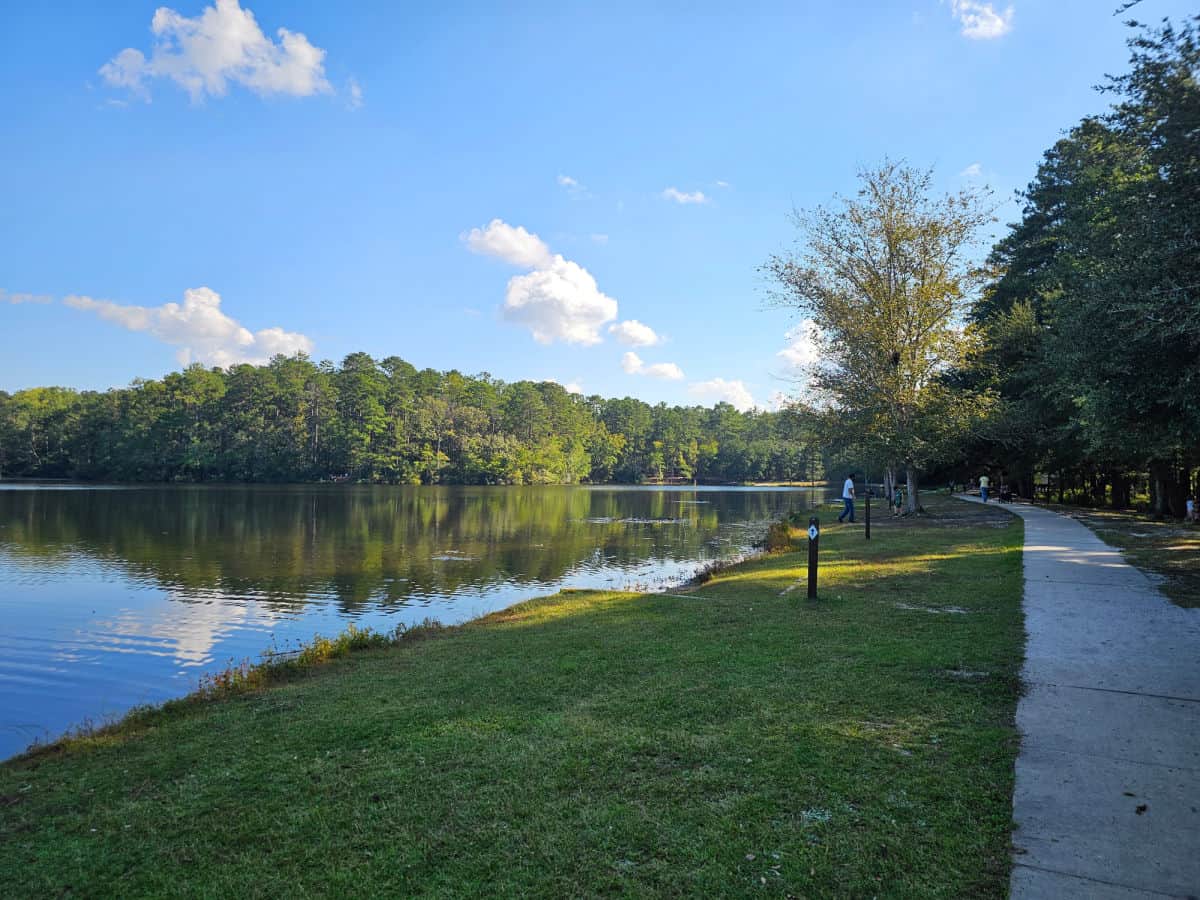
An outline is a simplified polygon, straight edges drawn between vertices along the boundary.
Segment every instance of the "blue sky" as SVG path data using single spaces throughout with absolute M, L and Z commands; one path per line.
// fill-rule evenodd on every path
M 1126 66 L 1125 29 L 1112 14 L 1117 0 L 924 0 L 827 3 L 507 4 L 282 3 L 258 0 L 176 0 L 157 14 L 155 2 L 5 4 L 0 10 L 0 198 L 0 390 L 52 383 L 97 390 L 164 374 L 186 360 L 225 363 L 301 348 L 334 361 L 353 351 L 402 356 L 417 366 L 559 381 L 590 393 L 709 404 L 720 398 L 766 406 L 787 384 L 790 316 L 767 306 L 759 265 L 795 238 L 789 212 L 853 190 L 856 167 L 891 156 L 934 167 L 945 190 L 975 179 L 995 188 L 1006 222 L 1016 215 L 1011 193 L 1029 181 L 1043 151 L 1080 117 L 1107 105 L 1092 86 Z M 1194 3 L 1144 0 L 1139 18 L 1182 17 Z

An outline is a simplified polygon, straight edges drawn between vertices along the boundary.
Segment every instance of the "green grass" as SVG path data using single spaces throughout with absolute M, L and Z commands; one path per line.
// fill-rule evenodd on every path
M 186 701 L 0 766 L 0 883 L 10 896 L 596 896 L 1004 896 L 1007 888 L 1018 673 L 1022 646 L 1020 521 L 995 510 L 936 499 L 926 520 L 877 522 L 869 544 L 858 526 L 828 526 L 822 536 L 821 598 L 805 599 L 804 562 L 801 551 L 772 555 L 724 572 L 686 597 L 571 591 L 524 604 L 428 639 L 350 653 L 306 670 L 287 671 L 263 688 Z

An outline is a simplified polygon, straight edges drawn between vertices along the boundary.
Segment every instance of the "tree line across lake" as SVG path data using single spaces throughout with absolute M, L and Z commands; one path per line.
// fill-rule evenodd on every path
M 822 478 L 825 460 L 808 438 L 796 413 L 738 410 L 724 402 L 712 408 L 651 405 L 638 400 L 579 396 L 552 382 L 503 382 L 488 376 L 418 369 L 396 356 L 377 361 L 365 353 L 352 353 L 339 366 L 302 357 L 277 357 L 266 365 L 237 365 L 224 370 L 194 365 L 158 380 L 139 380 L 127 388 L 96 392 L 46 386 L 0 395 L 0 477 L 177 482 L 293 482 L 335 480 L 388 483 L 507 484 L 635 483 L 650 480 L 729 482 Z

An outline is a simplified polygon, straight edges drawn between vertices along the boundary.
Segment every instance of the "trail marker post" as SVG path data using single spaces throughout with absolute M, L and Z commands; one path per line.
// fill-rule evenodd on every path
M 808 574 L 807 597 L 816 600 L 817 592 L 818 551 L 819 533 L 819 521 L 816 516 L 812 516 L 809 521 L 808 534 L 809 539 L 808 550 Z

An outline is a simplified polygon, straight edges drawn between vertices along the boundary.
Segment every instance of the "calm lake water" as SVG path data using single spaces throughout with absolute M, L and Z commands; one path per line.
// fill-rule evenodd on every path
M 703 562 L 747 551 L 773 518 L 821 502 L 825 491 L 759 488 L 417 487 L 308 486 L 258 487 L 97 487 L 0 485 L 0 759 L 86 720 L 117 716 L 135 704 L 158 702 L 193 690 L 201 674 L 273 648 L 287 649 L 317 633 L 332 635 L 350 623 L 384 630 L 430 617 L 453 624 L 564 587 L 664 589 L 690 576 Z

